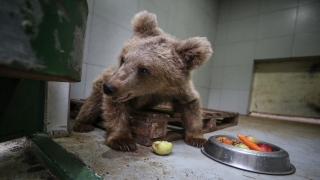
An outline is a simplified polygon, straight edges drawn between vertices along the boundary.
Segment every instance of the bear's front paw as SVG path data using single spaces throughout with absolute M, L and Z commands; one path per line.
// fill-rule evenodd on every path
M 119 139 L 115 139 L 107 140 L 105 143 L 106 145 L 115 150 L 127 152 L 130 151 L 135 151 L 137 148 L 136 144 L 134 139 L 130 138 L 117 138 Z
M 94 130 L 94 126 L 93 126 L 90 124 L 85 124 L 77 122 L 76 122 L 73 128 L 74 131 L 77 132 L 88 132 Z
M 185 142 L 190 145 L 192 146 L 199 147 L 203 147 L 207 141 L 205 138 L 204 138 L 189 137 L 185 139 Z

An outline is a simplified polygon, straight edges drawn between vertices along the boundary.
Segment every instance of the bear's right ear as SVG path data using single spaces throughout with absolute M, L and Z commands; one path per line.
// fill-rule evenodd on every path
M 210 42 L 205 38 L 201 37 L 194 37 L 186 40 L 180 41 L 177 42 L 173 44 L 176 52 L 180 58 L 184 61 L 186 69 L 190 71 L 191 70 L 196 68 L 200 66 L 211 56 L 213 52 L 212 51 Z
M 157 21 L 156 16 L 155 14 L 149 13 L 146 11 L 139 12 L 141 13 L 136 14 L 132 20 L 132 25 L 134 33 L 141 37 L 154 36 L 156 36 L 161 34 L 162 30 L 157 27 L 158 25 Z

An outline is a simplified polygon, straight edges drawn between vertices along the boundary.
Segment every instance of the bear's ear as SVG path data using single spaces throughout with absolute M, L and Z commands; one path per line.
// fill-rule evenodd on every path
M 194 37 L 186 40 L 180 41 L 174 43 L 174 47 L 176 52 L 179 56 L 184 62 L 187 70 L 191 70 L 196 68 L 200 66 L 211 56 L 212 52 L 211 45 L 209 41 L 206 38 L 202 37 Z
M 152 36 L 156 36 L 161 34 L 162 30 L 157 27 L 158 25 L 157 21 L 156 16 L 155 14 L 149 13 L 147 11 L 143 11 L 137 14 L 136 14 L 132 20 L 132 26 L 134 33 L 139 35 L 141 37 Z

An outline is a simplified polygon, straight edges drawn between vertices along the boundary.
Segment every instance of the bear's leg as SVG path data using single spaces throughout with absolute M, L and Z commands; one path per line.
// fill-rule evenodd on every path
M 73 130 L 77 132 L 88 132 L 94 130 L 94 128 L 92 125 L 92 124 L 96 119 L 96 118 L 102 114 L 101 105 L 101 93 L 97 92 L 98 91 L 93 91 L 89 97 L 90 98 L 87 98 L 85 102 L 81 108 L 79 113 L 76 119 L 75 126 L 74 124 Z
M 128 108 L 125 103 L 119 103 L 113 102 L 105 97 L 104 97 L 102 109 L 103 109 L 103 117 L 105 121 L 105 123 L 107 138 L 105 142 L 106 145 L 115 150 L 124 151 L 135 151 L 136 149 L 136 145 L 135 141 L 132 137 L 131 133 L 131 129 L 129 123 L 129 112 Z
M 180 113 L 181 111 L 182 119 L 185 131 L 185 142 L 190 145 L 197 147 L 200 147 L 204 146 L 207 140 L 205 139 L 203 135 L 202 128 L 203 124 L 201 116 L 200 100 L 199 99 L 195 99 L 187 103 L 183 103 L 175 102 L 173 104 L 174 109 L 179 111 Z

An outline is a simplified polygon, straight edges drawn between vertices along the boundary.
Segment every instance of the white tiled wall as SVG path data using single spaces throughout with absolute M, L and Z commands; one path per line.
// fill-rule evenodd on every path
M 209 108 L 232 111 L 236 111 L 247 115 L 251 84 L 253 64 L 254 60 L 291 57 L 320 56 L 320 0 L 219 0 L 219 12 L 216 38 L 215 43 L 215 53 L 212 65 L 212 76 L 210 88 L 210 96 L 208 104 Z
M 93 79 L 105 68 L 116 63 L 116 57 L 120 50 L 124 41 L 130 37 L 132 33 L 131 26 L 131 20 L 135 14 L 142 10 L 146 10 L 156 14 L 158 22 L 160 28 L 180 39 L 184 39 L 196 36 L 206 36 L 213 45 L 215 40 L 215 35 L 218 16 L 218 0 L 129 0 L 87 0 L 89 8 L 89 13 L 87 25 L 85 48 L 82 73 L 82 81 L 79 83 L 71 83 L 71 98 L 79 99 L 83 99 L 88 97 L 91 91 Z M 193 73 L 194 83 L 196 88 L 199 92 L 202 100 L 203 107 L 207 107 L 209 98 L 210 86 L 212 70 L 212 57 L 206 64 Z
M 46 126 L 45 128 L 47 133 L 52 136 L 64 136 L 68 135 L 68 125 L 67 121 L 69 114 L 68 108 L 69 104 L 69 92 L 70 84 L 65 82 L 48 82 L 47 86 L 46 105 L 46 112 L 45 114 Z
M 252 77 L 253 60 L 291 57 L 312 56 L 320 55 L 320 0 L 314 0 L 196 0 L 92 0 L 88 0 L 89 9 L 83 65 L 82 79 L 81 83 L 71 83 L 71 98 L 84 99 L 91 93 L 92 81 L 104 68 L 116 63 L 116 57 L 123 43 L 131 34 L 131 18 L 139 11 L 146 10 L 157 14 L 159 26 L 165 31 L 181 39 L 197 36 L 207 36 L 214 48 L 214 55 L 206 64 L 193 73 L 193 81 L 202 98 L 203 107 L 207 107 L 222 110 L 236 111 L 247 115 Z

